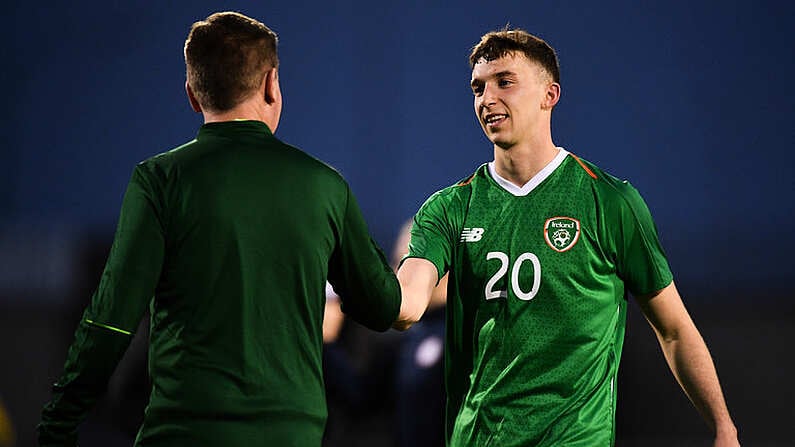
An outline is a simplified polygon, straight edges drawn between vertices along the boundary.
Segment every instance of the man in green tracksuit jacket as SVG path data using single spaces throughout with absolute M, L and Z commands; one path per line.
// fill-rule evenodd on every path
M 206 120 L 193 141 L 140 163 L 134 170 L 123 201 L 116 235 L 101 281 L 78 326 L 61 378 L 55 383 L 51 401 L 45 406 L 38 429 L 41 446 L 76 446 L 77 427 L 100 396 L 148 306 L 151 314 L 149 361 L 152 388 L 143 423 L 136 439 L 136 446 L 319 446 L 327 417 L 321 361 L 325 279 L 344 297 L 343 310 L 357 321 L 375 330 L 387 330 L 395 320 L 401 303 L 400 287 L 380 249 L 374 244 L 349 186 L 336 170 L 272 136 L 280 119 L 282 100 L 278 79 L 277 36 L 263 24 L 238 13 L 217 13 L 193 25 L 185 45 L 188 96 L 194 109 Z

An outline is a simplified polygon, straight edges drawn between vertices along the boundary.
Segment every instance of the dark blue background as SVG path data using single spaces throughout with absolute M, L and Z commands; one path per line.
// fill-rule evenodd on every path
M 644 195 L 655 217 L 677 277 L 692 288 L 719 287 L 721 292 L 765 286 L 778 289 L 793 273 L 789 254 L 793 249 L 793 165 L 795 77 L 791 2 L 635 2 L 473 2 L 330 2 L 300 1 L 269 3 L 197 1 L 188 6 L 153 2 L 32 3 L 14 7 L 5 23 L 10 56 L 4 57 L 3 83 L 6 99 L 0 179 L 0 218 L 17 226 L 113 226 L 133 164 L 192 138 L 201 122 L 185 101 L 182 44 L 191 23 L 217 10 L 237 9 L 262 20 L 279 34 L 284 114 L 276 135 L 335 166 L 349 179 L 377 240 L 388 248 L 401 221 L 411 216 L 430 193 L 465 176 L 493 156 L 491 147 L 475 121 L 469 89 L 468 51 L 481 34 L 509 23 L 544 37 L 557 49 L 561 61 L 563 96 L 553 116 L 554 142 L 632 182 Z

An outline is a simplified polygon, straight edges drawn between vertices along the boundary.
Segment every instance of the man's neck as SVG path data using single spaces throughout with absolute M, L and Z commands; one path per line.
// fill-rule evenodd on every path
M 542 144 L 535 146 L 527 144 L 522 146 L 518 144 L 506 149 L 494 145 L 494 167 L 498 175 L 503 178 L 520 187 L 524 185 L 553 160 L 559 154 L 559 150 L 550 140 Z
M 263 106 L 256 101 L 245 101 L 233 108 L 228 110 L 216 112 L 217 111 L 202 111 L 205 124 L 209 123 L 240 120 L 248 120 L 264 122 L 273 133 L 275 126 L 274 113 L 267 106 Z

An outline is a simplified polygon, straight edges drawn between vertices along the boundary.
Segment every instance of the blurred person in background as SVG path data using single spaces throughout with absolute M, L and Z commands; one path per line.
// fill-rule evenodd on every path
M 436 447 L 444 445 L 444 399 L 443 365 L 444 309 L 447 280 L 445 276 L 434 291 L 429 307 L 422 320 L 405 333 L 391 332 L 380 334 L 365 331 L 359 324 L 346 322 L 339 306 L 339 297 L 330 285 L 327 286 L 327 301 L 324 325 L 324 366 L 329 403 L 329 422 L 324 445 L 329 447 L 344 446 L 391 446 Z M 411 224 L 411 219 L 400 227 L 391 254 L 391 263 L 395 269 L 407 253 Z
M 412 326 L 411 330 L 405 332 L 402 336 L 398 354 L 396 382 L 396 412 L 398 431 L 398 446 L 403 447 L 436 447 L 445 445 L 444 415 L 445 411 L 444 368 L 444 348 L 445 310 L 448 275 L 444 275 L 432 292 L 428 306 L 421 320 Z M 412 219 L 402 226 L 392 251 L 392 264 L 396 272 L 402 259 L 408 254 Z
M 136 166 L 124 197 L 116 233 L 101 280 L 78 326 L 60 379 L 56 382 L 38 428 L 40 446 L 76 446 L 78 427 L 106 387 L 110 376 L 125 351 L 147 307 L 151 310 L 149 361 L 151 394 L 135 444 L 148 446 L 249 445 L 320 446 L 327 415 L 321 364 L 326 279 L 343 295 L 342 311 L 370 329 L 387 330 L 396 318 L 400 304 L 400 289 L 392 269 L 370 236 L 360 210 L 345 180 L 332 168 L 273 137 L 283 109 L 278 73 L 277 37 L 267 26 L 241 14 L 223 11 L 193 24 L 185 44 L 188 98 L 194 110 L 203 114 L 204 122 L 195 139 L 171 151 L 153 157 Z
M 324 334 L 323 366 L 328 408 L 328 420 L 323 442 L 324 447 L 367 447 L 375 445 L 385 447 L 395 447 L 395 394 L 394 385 L 396 370 L 397 352 L 403 335 L 395 330 L 377 334 L 351 319 L 345 318 L 340 305 L 344 301 L 329 284 L 327 288 L 327 306 L 323 324 Z
M 624 339 L 628 292 L 633 295 L 655 332 L 674 377 L 713 431 L 715 447 L 739 446 L 736 427 L 730 417 L 710 353 L 680 298 L 648 208 L 635 188 L 552 143 L 551 114 L 561 95 L 558 56 L 545 41 L 517 28 L 486 33 L 470 53 L 471 81 L 475 112 L 483 131 L 493 145 L 493 161 L 480 166 L 473 175 L 431 196 L 414 217 L 409 252 L 398 273 L 404 300 L 396 327 L 405 328 L 421 318 L 440 278 L 449 273 L 447 293 L 446 371 L 448 444 L 452 446 L 603 446 L 615 443 L 616 378 Z

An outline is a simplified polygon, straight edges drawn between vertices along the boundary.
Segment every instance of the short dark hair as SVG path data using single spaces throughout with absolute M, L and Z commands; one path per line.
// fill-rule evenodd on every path
M 496 60 L 510 54 L 519 53 L 523 54 L 530 60 L 539 63 L 549 74 L 555 82 L 560 83 L 560 72 L 558 59 L 555 50 L 544 40 L 521 29 L 510 29 L 506 27 L 498 31 L 492 31 L 482 36 L 479 42 L 473 47 L 469 57 L 469 62 L 471 68 L 482 59 L 486 61 Z
M 203 20 L 194 23 L 185 42 L 184 53 L 187 71 L 187 82 L 200 105 L 204 108 L 215 111 L 223 111 L 231 109 L 258 88 L 265 71 L 278 66 L 277 44 L 279 39 L 276 34 L 261 22 L 236 12 L 217 12 Z

